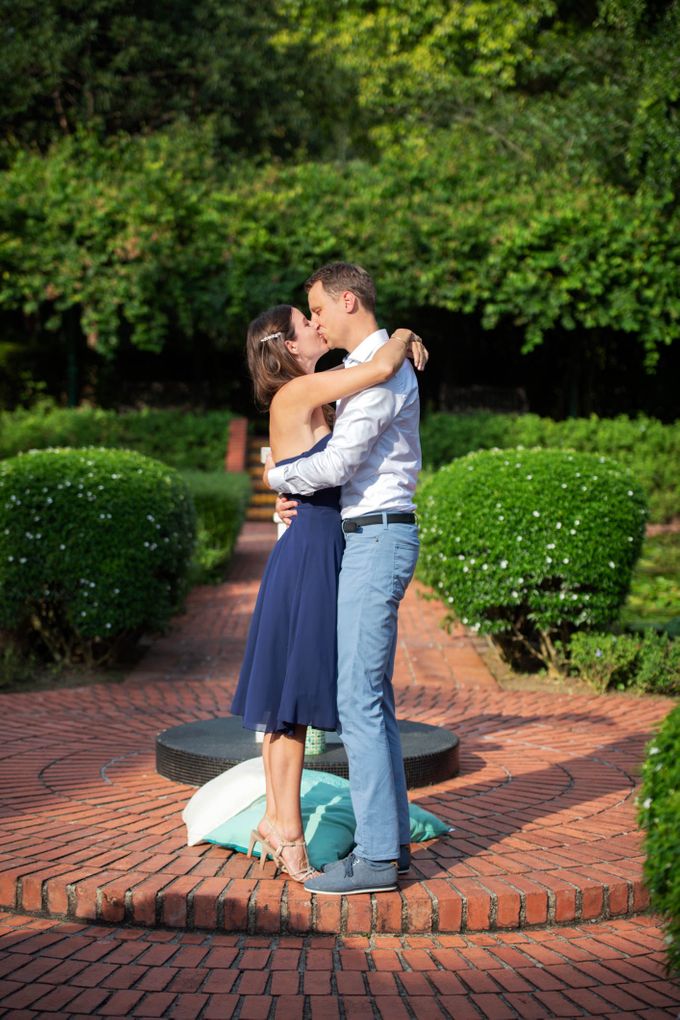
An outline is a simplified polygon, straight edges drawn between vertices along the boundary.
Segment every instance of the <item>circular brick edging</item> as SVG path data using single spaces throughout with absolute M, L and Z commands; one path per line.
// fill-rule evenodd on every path
M 0 783 L 5 791 L 5 819 L 0 830 L 0 905 L 11 909 L 113 923 L 252 932 L 416 933 L 498 930 L 623 916 L 647 908 L 647 898 L 641 880 L 640 834 L 635 831 L 634 774 L 651 726 L 668 711 L 666 701 L 639 700 L 633 717 L 629 698 L 563 698 L 544 695 L 409 686 L 398 690 L 398 714 L 453 727 L 461 736 L 461 776 L 412 793 L 416 801 L 456 826 L 454 832 L 427 845 L 415 845 L 412 875 L 396 892 L 338 898 L 311 897 L 297 884 L 275 877 L 271 861 L 260 879 L 258 863 L 217 846 L 186 847 L 180 811 L 193 790 L 155 775 L 153 734 L 170 723 L 224 713 L 229 695 L 226 683 L 184 681 L 44 693 L 39 709 L 30 695 L 11 695 L 13 721 L 6 728 Z
M 573 696 L 499 690 L 464 631 L 443 632 L 441 604 L 421 598 L 419 585 L 410 586 L 401 608 L 394 683 L 399 717 L 452 729 L 461 739 L 460 776 L 411 793 L 414 800 L 455 826 L 455 831 L 429 844 L 416 845 L 410 878 L 394 893 L 313 900 L 298 885 L 275 877 L 271 861 L 261 879 L 257 865 L 241 855 L 208 844 L 187 848 L 180 814 L 193 789 L 164 780 L 155 773 L 155 735 L 170 726 L 228 714 L 264 560 L 275 539 L 272 525 L 248 524 L 242 531 L 228 583 L 194 590 L 169 635 L 157 641 L 126 682 L 57 691 L 0 695 L 0 905 L 29 913 L 150 927 L 261 932 L 404 933 L 497 931 L 625 916 L 646 909 L 648 899 L 642 884 L 641 835 L 636 827 L 635 788 L 646 741 L 673 703 L 665 699 Z

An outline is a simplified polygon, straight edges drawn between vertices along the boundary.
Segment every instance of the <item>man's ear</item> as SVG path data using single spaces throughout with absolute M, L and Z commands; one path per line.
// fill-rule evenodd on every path
M 351 290 L 346 290 L 342 292 L 342 300 L 346 312 L 351 314 L 358 309 L 359 305 L 357 296 Z

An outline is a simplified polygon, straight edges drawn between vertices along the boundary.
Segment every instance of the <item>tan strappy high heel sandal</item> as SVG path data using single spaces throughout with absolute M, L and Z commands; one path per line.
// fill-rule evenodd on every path
M 259 842 L 261 847 L 260 864 L 260 871 L 264 869 L 267 858 L 271 856 L 277 868 L 282 871 L 295 881 L 302 883 L 319 874 L 309 863 L 305 838 L 299 840 L 291 841 L 284 840 L 274 826 L 270 822 L 272 833 L 278 842 L 278 846 L 274 848 L 262 835 L 258 830 L 251 830 L 250 842 L 247 856 L 252 856 L 252 851 L 255 843 Z M 304 847 L 304 864 L 299 868 L 295 870 L 290 869 L 283 858 L 283 850 L 287 847 L 300 847 Z
M 260 871 L 263 871 L 269 855 L 275 861 L 275 851 L 266 838 L 262 834 L 259 828 L 251 829 L 249 844 L 246 857 L 253 857 L 254 846 L 258 843 L 261 845 L 260 858 Z M 269 824 L 272 831 L 277 833 L 270 819 L 266 815 L 264 820 Z

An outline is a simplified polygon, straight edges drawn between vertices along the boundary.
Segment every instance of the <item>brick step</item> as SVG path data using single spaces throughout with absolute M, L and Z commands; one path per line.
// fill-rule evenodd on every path
M 671 699 L 637 697 L 615 694 L 605 696 L 499 689 L 463 627 L 443 630 L 444 607 L 417 583 L 409 586 L 400 608 L 400 633 L 395 662 L 394 687 L 399 717 L 448 727 L 459 735 L 461 771 L 457 777 L 409 793 L 414 801 L 455 828 L 429 844 L 413 844 L 413 869 L 395 892 L 339 898 L 311 896 L 298 885 L 238 853 L 206 843 L 188 848 L 181 813 L 193 790 L 155 773 L 154 734 L 177 723 L 229 713 L 262 571 L 277 534 L 270 520 L 245 525 L 225 583 L 194 589 L 167 634 L 158 638 L 122 683 L 2 694 L 5 727 L 0 782 L 8 822 L 0 832 L 0 908 L 55 918 L 173 929 L 262 933 L 299 932 L 358 935 L 449 935 L 491 932 L 495 937 L 526 930 L 581 925 L 586 939 L 592 923 L 644 913 L 649 900 L 642 879 L 642 834 L 637 830 L 635 799 L 646 742 L 673 706 Z
M 256 436 L 249 439 L 247 454 L 247 469 L 252 481 L 250 502 L 246 514 L 246 521 L 262 521 L 272 522 L 276 498 L 276 494 L 266 486 L 262 479 L 261 447 L 270 445 L 266 436 Z
M 246 521 L 264 522 L 273 523 L 272 518 L 273 518 L 274 508 L 273 504 L 270 506 L 248 506 L 245 517 Z
M 414 868 L 414 878 L 401 882 L 398 891 L 337 897 L 313 896 L 297 883 L 275 875 L 273 862 L 268 862 L 262 876 L 258 861 L 251 863 L 244 855 L 215 847 L 202 855 L 205 862 L 221 863 L 219 877 L 204 877 L 202 870 L 190 873 L 205 848 L 198 847 L 189 855 L 185 873 L 148 870 L 139 862 L 127 872 L 114 859 L 109 866 L 62 865 L 57 862 L 13 867 L 0 874 L 0 906 L 7 909 L 67 919 L 132 924 L 141 927 L 167 926 L 188 930 L 247 931 L 253 933 L 411 934 L 509 931 L 563 924 L 575 925 L 633 916 L 646 911 L 649 901 L 640 876 L 627 878 L 604 875 L 605 868 L 596 869 L 596 878 L 570 871 L 569 880 L 543 874 L 471 878 L 456 881 L 445 877 L 430 877 Z

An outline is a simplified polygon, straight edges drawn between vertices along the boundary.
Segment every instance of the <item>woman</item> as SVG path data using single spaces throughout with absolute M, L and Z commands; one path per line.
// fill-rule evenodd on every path
M 300 787 L 307 724 L 326 731 L 336 729 L 336 616 L 337 584 L 344 544 L 340 517 L 339 488 L 294 497 L 298 502 L 296 520 L 277 543 L 267 563 L 250 627 L 245 655 L 231 712 L 243 716 L 243 726 L 264 732 L 263 755 L 266 784 L 266 812 L 252 834 L 248 854 L 260 843 L 262 869 L 268 856 L 294 880 L 304 882 L 315 873 L 309 864 L 304 840 L 300 803 Z M 257 401 L 269 409 L 271 453 L 278 464 L 323 449 L 330 436 L 330 403 L 387 380 L 401 367 L 411 340 L 416 366 L 424 365 L 425 351 L 409 331 L 399 329 L 368 363 L 345 369 L 315 373 L 315 365 L 329 348 L 307 317 L 296 308 L 282 304 L 263 313 L 250 324 L 247 337 L 247 358 Z

